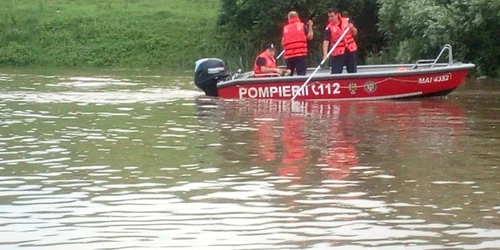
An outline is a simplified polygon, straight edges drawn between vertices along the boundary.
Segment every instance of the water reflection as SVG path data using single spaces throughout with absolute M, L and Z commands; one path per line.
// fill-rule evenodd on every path
M 318 173 L 325 178 L 340 180 L 348 178 L 353 167 L 361 168 L 372 165 L 376 157 L 394 157 L 401 154 L 420 157 L 447 157 L 449 153 L 464 152 L 463 138 L 468 122 L 463 109 L 455 103 L 443 100 L 391 101 L 369 102 L 299 102 L 293 103 L 286 101 L 248 101 L 226 102 L 200 97 L 198 101 L 198 111 L 207 119 L 217 126 L 215 119 L 219 121 L 222 146 L 220 152 L 229 162 L 236 160 L 252 166 L 266 166 L 272 168 L 280 176 L 292 180 L 297 184 L 309 178 L 316 178 Z M 379 178 L 394 178 L 390 174 Z
M 467 135 L 470 125 L 466 112 L 460 105 L 447 100 L 431 99 L 408 101 L 346 102 L 231 101 L 222 102 L 202 97 L 197 100 L 197 110 L 204 125 L 220 132 L 220 146 L 218 153 L 226 160 L 223 171 L 228 172 L 238 166 L 246 166 L 250 170 L 241 172 L 234 177 L 247 173 L 258 179 L 267 181 L 265 187 L 253 185 L 247 189 L 246 195 L 240 191 L 224 196 L 239 200 L 267 200 L 272 203 L 265 205 L 287 208 L 293 221 L 289 222 L 297 235 L 308 235 L 307 240 L 296 239 L 303 247 L 365 249 L 397 249 L 402 246 L 418 249 L 489 249 L 500 245 L 498 238 L 489 236 L 498 232 L 498 199 L 476 204 L 477 195 L 486 194 L 477 190 L 493 184 L 489 182 L 476 181 L 486 175 L 477 172 L 471 176 L 471 160 L 467 155 Z M 199 199 L 203 199 L 223 197 L 213 194 Z M 481 222 L 472 218 L 470 214 L 477 214 Z M 466 232 L 476 232 L 474 237 Z M 486 169 L 487 165 L 478 169 Z
M 465 96 L 457 100 L 433 100 L 354 102 L 224 101 L 193 97 L 200 92 L 162 85 L 166 78 L 145 77 L 111 81 L 109 77 L 55 77 L 4 75 L 13 82 L 0 88 L 0 249 L 340 249 L 493 249 L 500 244 L 498 148 L 500 139 L 498 129 L 499 114 L 491 104 L 497 101 L 493 95 L 485 95 L 480 98 Z

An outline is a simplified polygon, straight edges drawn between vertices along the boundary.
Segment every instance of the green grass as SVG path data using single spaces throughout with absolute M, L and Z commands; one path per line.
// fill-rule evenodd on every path
M 220 0 L 50 0 L 2 0 L 0 4 L 0 65 L 9 66 L 42 66 L 140 68 L 189 69 L 193 67 L 194 61 L 202 57 L 212 57 L 221 52 L 220 46 L 214 37 Z

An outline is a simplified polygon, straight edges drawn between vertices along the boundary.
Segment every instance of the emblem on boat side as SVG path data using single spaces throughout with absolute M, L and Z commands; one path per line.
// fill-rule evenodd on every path
M 349 93 L 354 95 L 355 94 L 357 93 L 357 83 L 351 82 L 353 83 L 349 83 L 348 87 L 349 91 Z
M 367 93 L 371 93 L 375 92 L 376 88 L 376 83 L 372 81 L 369 81 L 365 83 L 364 88 Z

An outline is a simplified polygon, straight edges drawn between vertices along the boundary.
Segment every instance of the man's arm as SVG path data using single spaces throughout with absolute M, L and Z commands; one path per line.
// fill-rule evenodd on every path
M 264 65 L 266 65 L 266 61 L 263 57 L 259 57 L 257 60 L 257 65 L 261 70 L 262 73 L 275 73 L 282 74 L 282 70 L 278 68 L 269 68 Z
M 265 66 L 261 66 L 260 69 L 261 67 L 261 72 L 264 73 L 273 73 L 282 74 L 282 70 L 278 68 L 269 68 Z
M 323 59 L 326 58 L 327 54 L 328 54 L 329 42 L 330 41 L 323 41 Z
M 309 20 L 307 23 L 307 32 L 306 36 L 308 40 L 312 40 L 313 38 L 313 24 L 312 20 Z
M 354 26 L 352 21 L 349 19 L 348 23 L 349 22 L 350 31 L 351 30 L 353 35 L 357 35 L 358 31 Z
M 330 32 L 329 28 L 326 28 L 325 30 L 325 34 L 323 44 L 323 58 L 327 57 L 328 51 L 330 40 L 331 35 Z

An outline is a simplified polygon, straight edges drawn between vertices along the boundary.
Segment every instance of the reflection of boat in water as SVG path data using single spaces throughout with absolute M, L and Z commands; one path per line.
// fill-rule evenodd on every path
M 454 103 L 444 100 L 385 101 L 355 102 L 296 102 L 272 100 L 253 100 L 225 101 L 202 97 L 198 100 L 209 100 L 212 113 L 206 112 L 207 116 L 219 121 L 214 123 L 221 132 L 221 153 L 234 160 L 246 159 L 250 165 L 267 166 L 272 167 L 277 174 L 301 179 L 308 173 L 319 169 L 323 176 L 333 179 L 348 179 L 352 167 L 362 165 L 363 159 L 369 159 L 370 152 L 377 151 L 394 150 L 407 151 L 411 148 L 432 148 L 441 145 L 438 149 L 445 150 L 457 143 L 456 136 L 465 133 L 465 111 Z M 203 101 L 198 101 L 200 108 Z

